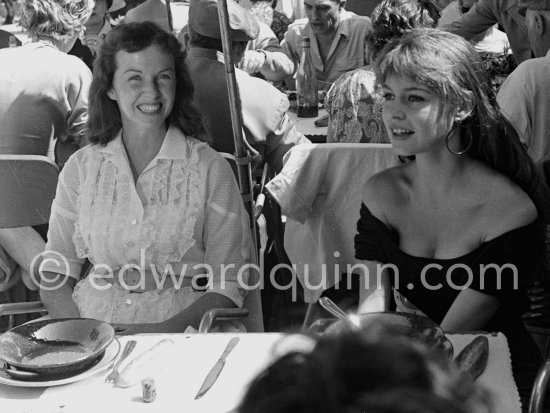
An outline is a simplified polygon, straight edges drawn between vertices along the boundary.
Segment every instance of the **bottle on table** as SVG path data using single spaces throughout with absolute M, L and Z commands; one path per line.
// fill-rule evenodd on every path
M 302 53 L 298 70 L 296 75 L 297 91 L 297 101 L 298 105 L 297 112 L 297 116 L 305 118 L 314 117 L 318 117 L 318 104 L 317 81 L 315 69 L 311 60 L 310 49 L 310 38 L 305 35 L 302 39 Z

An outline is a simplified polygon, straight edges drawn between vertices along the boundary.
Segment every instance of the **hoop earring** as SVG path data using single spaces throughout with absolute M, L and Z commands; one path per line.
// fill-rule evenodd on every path
M 460 151 L 456 152 L 450 149 L 449 142 L 452 133 L 455 129 L 455 127 L 453 127 L 447 134 L 445 138 L 445 141 L 447 149 L 451 154 L 456 155 L 461 155 L 467 152 L 471 147 L 473 142 L 473 139 L 470 131 L 468 134 L 468 143 L 464 149 Z M 462 124 L 457 122 L 457 127 L 462 129 L 463 128 Z

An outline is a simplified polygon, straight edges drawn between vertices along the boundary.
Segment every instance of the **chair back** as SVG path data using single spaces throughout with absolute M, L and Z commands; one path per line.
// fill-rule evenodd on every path
M 248 332 L 263 332 L 264 330 L 263 316 L 260 283 L 262 275 L 258 274 L 257 271 L 251 270 L 248 282 L 249 286 L 256 286 L 256 288 L 250 289 L 242 307 L 249 311 L 249 315 L 243 320 L 243 322 Z M 238 170 L 236 156 L 226 153 L 220 152 L 220 155 L 224 157 L 229 163 L 235 175 L 238 184 L 239 181 L 237 176 Z M 261 245 L 258 249 L 255 245 L 254 248 L 254 257 L 255 263 L 260 269 L 259 262 L 260 262 L 259 255 L 263 249 Z M 246 200 L 243 195 L 243 204 L 251 203 L 250 210 L 248 207 L 249 214 L 254 211 L 253 201 L 248 194 Z
M 31 155 L 0 155 L 0 208 L 0 228 L 12 228 L 45 224 L 49 222 L 51 206 L 55 195 L 59 170 L 55 163 L 45 156 Z

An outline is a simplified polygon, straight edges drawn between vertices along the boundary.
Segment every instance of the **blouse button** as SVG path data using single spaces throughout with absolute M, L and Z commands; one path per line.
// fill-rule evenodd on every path
M 129 299 L 126 299 L 125 302 L 126 305 L 131 305 L 132 303 L 133 302 Z
M 136 225 L 138 221 L 136 220 L 138 219 L 133 219 L 135 220 L 132 220 L 131 224 L 134 225 Z

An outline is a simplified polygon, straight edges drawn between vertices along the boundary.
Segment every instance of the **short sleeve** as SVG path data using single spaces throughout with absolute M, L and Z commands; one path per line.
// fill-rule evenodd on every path
M 503 297 L 514 295 L 518 293 L 524 294 L 540 273 L 544 271 L 544 257 L 545 251 L 543 227 L 541 223 L 536 222 L 527 226 L 515 229 L 492 241 L 486 243 L 476 264 L 479 263 L 479 277 L 473 277 L 470 288 L 492 296 Z
M 391 230 L 375 217 L 371 213 L 363 202 L 360 211 L 360 217 L 357 224 L 357 233 L 354 238 L 355 252 L 355 258 L 361 260 L 377 261 L 385 264 L 388 260 L 388 251 L 387 249 Z

